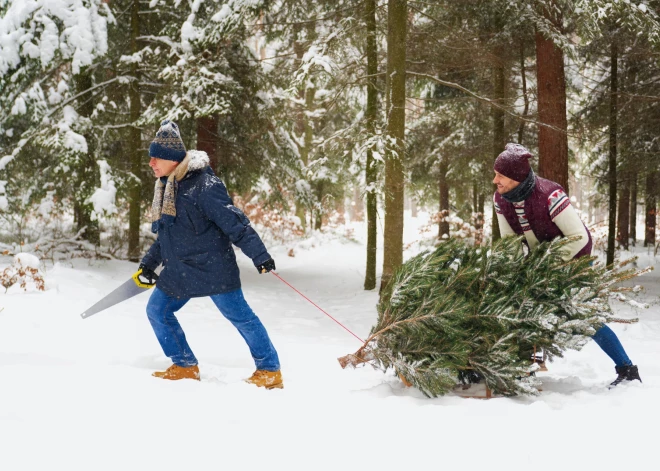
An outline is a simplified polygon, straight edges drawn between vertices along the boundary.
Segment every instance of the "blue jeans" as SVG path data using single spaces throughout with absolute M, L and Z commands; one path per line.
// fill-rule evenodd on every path
M 630 366 L 633 364 L 627 355 L 621 343 L 616 335 L 607 325 L 603 325 L 592 337 L 594 340 L 600 347 L 615 363 L 616 367 Z
M 210 296 L 213 301 L 220 311 L 238 330 L 240 334 L 246 342 L 249 348 L 257 369 L 261 370 L 276 371 L 280 369 L 279 359 L 276 351 L 269 338 L 266 329 L 247 303 L 240 288 L 231 292 Z M 187 343 L 185 335 L 175 315 L 190 299 L 170 297 L 162 291 L 155 287 L 147 305 L 147 312 L 148 318 L 165 355 L 169 357 L 175 365 L 185 367 L 197 365 L 198 361 Z

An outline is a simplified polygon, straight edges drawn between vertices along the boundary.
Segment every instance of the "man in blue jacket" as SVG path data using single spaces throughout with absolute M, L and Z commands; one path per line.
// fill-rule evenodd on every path
M 151 281 L 158 280 L 147 306 L 148 318 L 164 352 L 174 363 L 165 371 L 152 373 L 156 377 L 172 380 L 188 378 L 199 380 L 198 362 L 175 315 L 191 298 L 209 296 L 221 312 L 237 329 L 248 345 L 257 369 L 247 382 L 270 389 L 283 387 L 278 356 L 265 328 L 243 297 L 239 272 L 232 244 L 238 246 L 253 262 L 260 274 L 275 270 L 275 264 L 258 235 L 243 212 L 234 205 L 223 183 L 211 170 L 207 154 L 199 151 L 186 151 L 176 123 L 166 120 L 162 124 L 149 149 L 151 167 L 157 177 L 152 208 L 152 230 L 158 237 L 141 262 L 142 275 Z M 153 271 L 162 264 L 163 269 L 158 278 Z

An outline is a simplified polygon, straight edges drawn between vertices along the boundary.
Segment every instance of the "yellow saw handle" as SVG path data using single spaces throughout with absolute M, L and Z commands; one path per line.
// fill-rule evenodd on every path
M 146 280 L 146 281 L 140 278 L 140 275 L 142 275 L 142 269 L 139 269 L 132 277 L 133 280 L 138 287 L 148 289 L 153 288 L 156 284 L 155 282 L 150 284 L 148 280 Z

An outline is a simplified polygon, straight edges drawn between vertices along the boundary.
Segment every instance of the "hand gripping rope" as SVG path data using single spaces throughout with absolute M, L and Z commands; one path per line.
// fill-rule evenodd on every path
M 274 275 L 280 280 L 309 302 L 331 319 L 352 335 L 362 343 L 364 344 L 366 342 L 363 340 L 341 323 L 312 301 L 290 284 L 279 276 L 275 271 L 269 271 Z

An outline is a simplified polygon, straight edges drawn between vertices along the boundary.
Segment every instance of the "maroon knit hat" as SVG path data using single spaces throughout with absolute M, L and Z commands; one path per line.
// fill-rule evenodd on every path
M 496 158 L 494 165 L 494 170 L 503 175 L 517 182 L 523 182 L 528 175 L 531 169 L 529 162 L 532 156 L 529 150 L 519 144 L 509 143 L 505 145 L 505 150 Z

